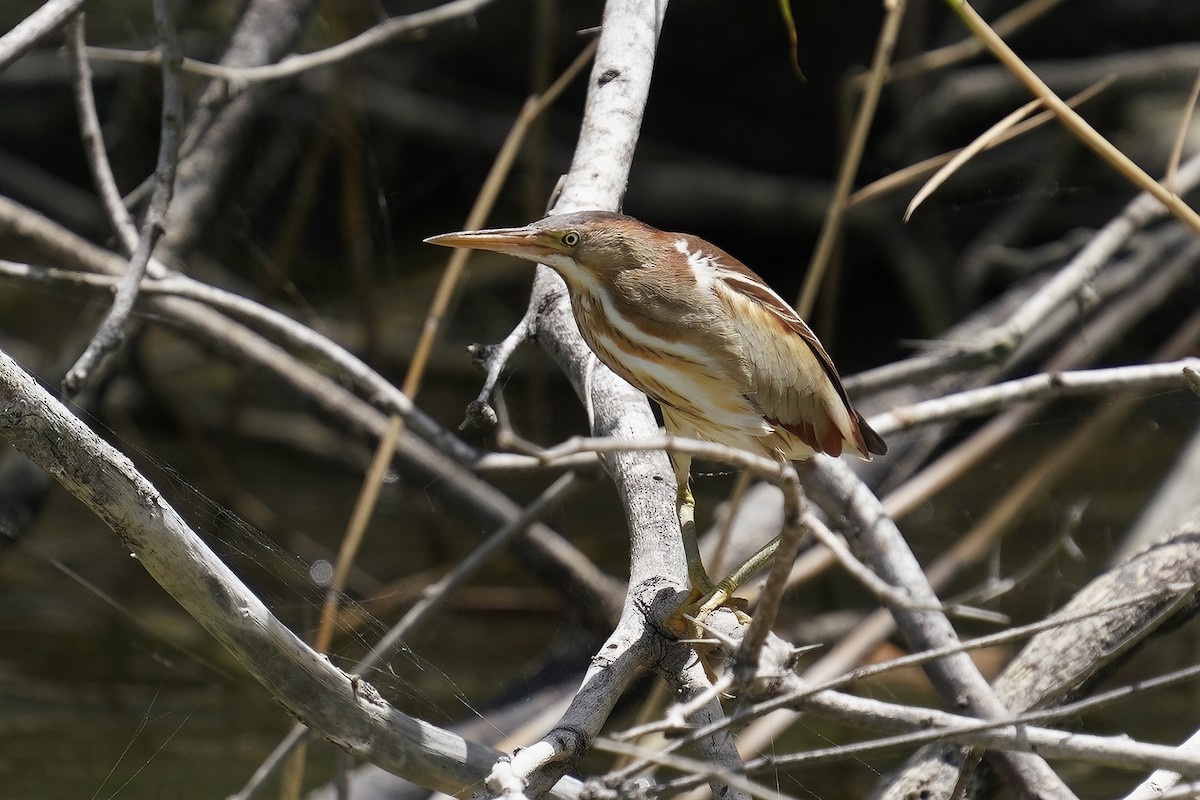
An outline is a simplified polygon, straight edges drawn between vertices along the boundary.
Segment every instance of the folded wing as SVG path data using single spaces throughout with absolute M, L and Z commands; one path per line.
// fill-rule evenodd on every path
M 832 361 L 812 331 L 793 309 L 744 266 L 720 264 L 711 287 L 719 301 L 725 305 L 747 352 L 755 353 L 750 363 L 752 397 L 769 423 L 794 435 L 815 451 L 839 456 L 847 446 L 863 458 L 886 452 L 886 445 L 851 405 Z

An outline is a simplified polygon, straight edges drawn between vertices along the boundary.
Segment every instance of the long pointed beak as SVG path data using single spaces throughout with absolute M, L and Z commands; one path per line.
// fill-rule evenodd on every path
M 454 232 L 425 238 L 426 243 L 442 246 L 486 250 L 517 257 L 528 260 L 536 261 L 558 252 L 544 232 L 527 227 Z

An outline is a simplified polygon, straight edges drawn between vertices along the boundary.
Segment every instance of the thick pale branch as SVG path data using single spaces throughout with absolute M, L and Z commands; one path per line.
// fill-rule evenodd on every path
M 481 780 L 498 754 L 395 710 L 363 679 L 342 672 L 296 637 L 210 550 L 125 456 L 98 437 L 8 357 L 0 352 L 0 434 L 48 472 L 114 530 L 141 564 L 192 616 L 237 657 L 266 688 L 294 714 L 341 747 L 422 784 L 448 792 L 457 792 Z M 561 797 L 573 796 L 578 785 L 567 779 L 561 785 Z

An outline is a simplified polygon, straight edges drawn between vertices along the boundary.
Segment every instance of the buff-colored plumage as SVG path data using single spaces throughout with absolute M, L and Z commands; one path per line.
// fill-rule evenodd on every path
M 660 404 L 668 432 L 798 461 L 820 451 L 836 456 L 847 450 L 867 459 L 887 451 L 884 443 L 850 404 L 833 363 L 807 324 L 755 274 L 727 253 L 695 236 L 658 231 L 631 217 L 607 212 L 589 211 L 548 217 L 523 228 L 456 233 L 430 238 L 431 243 L 491 250 L 547 264 L 564 277 L 581 334 L 601 361 Z M 690 458 L 675 458 L 676 470 L 685 488 Z

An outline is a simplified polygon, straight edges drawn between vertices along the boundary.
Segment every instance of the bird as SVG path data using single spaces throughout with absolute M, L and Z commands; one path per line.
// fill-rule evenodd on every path
M 821 452 L 835 457 L 847 452 L 867 460 L 887 453 L 887 445 L 852 405 L 834 363 L 810 327 L 760 276 L 722 249 L 694 235 L 659 230 L 630 216 L 601 209 L 550 215 L 522 227 L 461 231 L 424 239 L 434 245 L 491 251 L 546 265 L 562 276 L 580 334 L 599 360 L 658 404 L 667 434 L 717 443 L 783 461 L 801 461 Z M 701 616 L 728 602 L 739 585 L 772 556 L 777 538 L 718 584 L 705 571 L 696 540 L 693 497 L 690 487 L 691 456 L 673 451 L 670 456 L 677 484 L 677 508 L 692 592 L 682 606 Z

